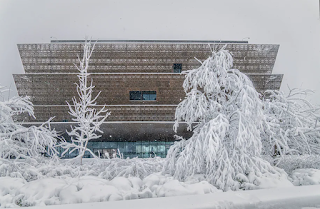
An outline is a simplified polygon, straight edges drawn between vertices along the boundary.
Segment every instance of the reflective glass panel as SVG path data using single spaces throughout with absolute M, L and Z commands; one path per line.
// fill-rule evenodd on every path
M 156 91 L 144 91 L 142 92 L 143 98 L 143 100 L 156 100 Z
M 141 100 L 141 95 L 142 97 L 141 92 L 141 91 L 130 91 L 130 100 Z

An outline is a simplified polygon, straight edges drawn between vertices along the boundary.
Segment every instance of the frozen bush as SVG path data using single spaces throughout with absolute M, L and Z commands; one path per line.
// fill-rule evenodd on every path
M 260 133 L 262 126 L 262 121 L 264 117 L 262 107 L 263 105 L 258 93 L 249 78 L 238 70 L 231 68 L 233 64 L 233 59 L 230 53 L 223 48 L 217 52 L 213 51 L 211 56 L 203 62 L 199 68 L 183 72 L 186 74 L 183 86 L 186 96 L 184 100 L 176 108 L 174 129 L 177 130 L 179 123 L 183 121 L 187 123 L 189 130 L 193 130 L 193 136 L 187 140 L 183 139 L 171 146 L 167 156 L 164 171 L 171 174 L 177 179 L 181 181 L 196 174 L 204 174 L 207 181 L 220 189 L 227 190 L 235 190 L 246 187 L 246 184 L 256 184 L 249 178 L 245 178 L 249 181 L 240 180 L 236 178 L 241 174 L 245 176 L 254 175 L 258 177 L 265 173 L 278 173 L 267 161 L 263 160 L 260 156 L 262 146 L 261 142 Z
M 307 100 L 303 97 L 311 93 L 308 90 L 290 89 L 288 96 L 282 92 L 274 90 L 274 91 L 269 90 L 264 93 L 268 96 L 264 101 L 263 108 L 265 117 L 261 134 L 263 145 L 262 153 L 265 155 L 276 156 L 278 161 L 286 155 L 301 155 L 320 154 L 320 127 L 317 121 L 319 118 L 318 108 L 314 106 Z
M 57 142 L 58 135 L 55 130 L 51 130 L 50 123 L 51 119 L 44 123 L 38 127 L 37 126 L 25 127 L 17 123 L 13 120 L 13 116 L 24 113 L 26 113 L 34 117 L 33 112 L 33 106 L 28 97 L 14 97 L 6 101 L 0 101 L 0 159 L 19 159 L 21 158 L 30 160 L 45 156 L 55 157 L 57 153 L 55 146 Z M 2 86 L 0 88 L 0 93 L 4 91 Z

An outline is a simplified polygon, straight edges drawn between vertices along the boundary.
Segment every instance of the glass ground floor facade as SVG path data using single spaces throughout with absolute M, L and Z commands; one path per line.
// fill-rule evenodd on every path
M 192 132 L 187 130 L 187 124 L 183 123 L 179 124 L 177 132 L 174 132 L 172 127 L 174 122 L 158 121 L 128 121 L 126 122 L 110 122 L 101 124 L 100 128 L 103 132 L 100 138 L 89 141 L 87 147 L 89 149 L 101 158 L 111 158 L 120 153 L 124 158 L 132 158 L 136 157 L 143 158 L 156 157 L 154 156 L 165 158 L 170 147 L 176 141 L 175 135 L 177 135 L 187 139 L 192 136 Z M 51 124 L 51 128 L 53 128 L 61 133 L 61 135 L 66 141 L 71 142 L 70 136 L 66 133 L 71 131 L 70 127 L 76 125 L 75 123 L 63 122 Z M 62 158 L 72 158 L 78 155 L 77 151 L 72 153 L 68 152 Z M 84 156 L 87 158 L 93 157 L 87 151 Z M 64 151 L 61 147 L 59 151 L 60 155 Z
M 130 141 L 108 141 L 104 142 L 88 142 L 88 148 L 101 158 L 108 158 L 108 156 L 112 158 L 120 154 L 124 158 L 128 158 L 126 157 L 132 158 L 137 157 L 141 158 L 158 157 L 162 157 L 162 158 L 166 157 L 169 147 L 175 142 L 171 141 L 138 141 L 134 142 Z M 64 158 L 71 158 L 77 156 L 77 152 L 72 153 L 68 152 L 64 156 Z M 87 151 L 84 157 L 88 158 L 92 157 Z M 59 149 L 60 154 L 64 151 Z

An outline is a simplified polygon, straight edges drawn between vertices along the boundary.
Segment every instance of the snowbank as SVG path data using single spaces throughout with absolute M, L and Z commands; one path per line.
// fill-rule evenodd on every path
M 280 175 L 276 174 L 264 174 L 260 177 L 257 178 L 258 183 L 259 181 L 259 186 L 258 186 L 254 189 L 263 189 L 274 188 L 293 187 L 293 185 L 289 180 L 287 174 L 284 172 L 280 172 Z
M 179 182 L 178 180 L 174 180 L 173 177 L 169 176 L 170 175 L 164 176 L 162 175 L 158 173 L 159 174 L 152 174 L 147 177 L 143 180 L 143 184 L 152 191 L 155 196 L 157 197 L 180 196 L 184 195 L 201 194 L 214 193 L 218 192 L 222 192 L 206 181 L 202 181 L 196 178 L 191 179 L 187 182 Z
M 199 174 L 186 178 L 184 182 L 181 182 L 168 175 L 161 174 L 163 159 L 119 159 L 95 161 L 85 158 L 83 166 L 68 163 L 66 160 L 55 163 L 51 161 L 45 161 L 34 165 L 30 163 L 26 163 L 18 161 L 13 163 L 0 162 L 0 196 L 0 208 L 6 207 L 29 206 L 38 206 L 83 203 L 104 202 L 108 201 L 127 200 L 163 197 L 194 195 L 217 194 L 223 192 L 207 182 L 204 175 Z M 300 169 L 292 170 L 295 166 L 289 166 L 291 171 L 289 177 L 283 170 L 279 169 L 279 174 L 262 174 L 250 180 L 256 183 L 245 189 L 253 189 L 258 193 L 257 189 L 279 188 L 279 189 L 287 187 L 295 189 L 294 184 L 295 186 L 306 185 L 315 185 L 320 184 L 320 170 L 314 169 Z M 300 166 L 316 166 L 317 162 L 306 164 L 300 162 L 306 162 L 310 157 L 304 158 L 296 163 Z M 294 157 L 288 157 L 291 162 Z M 250 174 L 245 178 L 252 178 Z M 316 156 L 311 159 L 317 159 Z
M 169 176 L 164 176 L 159 173 L 155 173 L 150 175 L 142 180 L 137 177 L 116 177 L 111 180 L 107 180 L 96 176 L 84 176 L 76 178 L 67 177 L 38 179 L 33 181 L 28 182 L 20 178 L 0 177 L 0 190 L 1 194 L 0 201 L 0 207 L 27 206 L 38 206 L 64 204 L 99 202 L 147 198 L 158 197 L 179 196 L 183 195 L 198 194 L 216 193 L 221 191 L 217 189 L 206 181 L 201 181 L 194 179 L 189 182 L 180 182 Z
M 83 176 L 74 178 L 66 176 L 51 178 L 45 178 L 27 182 L 21 178 L 0 177 L 0 189 L 2 197 L 0 199 L 0 207 L 29 206 L 38 206 L 68 204 L 125 200 L 140 199 L 158 197 L 163 197 L 206 194 L 215 193 L 221 193 L 222 191 L 205 181 L 203 175 L 197 175 L 190 177 L 184 182 L 180 182 L 169 175 L 163 175 L 160 173 L 154 173 L 143 179 L 136 177 L 116 177 L 111 180 L 103 179 L 96 176 Z M 257 180 L 261 183 L 261 188 L 293 186 L 286 178 L 286 176 L 262 176 Z
M 181 196 L 188 195 L 199 195 L 217 193 L 222 192 L 206 181 L 204 175 L 199 174 L 186 178 L 184 182 L 180 182 L 168 174 L 161 174 L 163 159 L 119 159 L 95 161 L 88 159 L 84 159 L 84 165 L 80 166 L 75 164 L 71 164 L 66 160 L 55 163 L 51 161 L 32 164 L 18 161 L 13 163 L 0 162 L 0 195 L 0 207 L 33 206 L 56 205 L 65 204 L 86 203 L 125 200 L 141 199 L 159 197 Z M 246 189 L 262 189 L 278 187 L 293 187 L 293 184 L 289 181 L 286 173 L 278 171 L 281 174 L 262 174 L 250 180 L 256 183 Z M 249 174 L 247 178 L 251 178 Z
M 290 176 L 294 170 L 299 169 L 312 168 L 316 169 L 320 169 L 320 155 L 286 155 L 281 158 L 280 161 L 277 166 L 278 167 L 284 170 Z M 274 159 L 267 159 L 265 155 L 264 158 L 264 159 L 269 161 L 272 165 L 272 162 L 270 162 Z
M 180 182 L 169 175 L 163 175 L 160 173 L 154 173 L 143 179 L 136 177 L 116 177 L 111 180 L 104 179 L 96 176 L 83 176 L 74 178 L 66 176 L 62 176 L 54 178 L 49 177 L 28 182 L 20 178 L 0 177 L 0 189 L 2 197 L 0 199 L 0 207 L 27 206 L 38 206 L 83 203 L 126 200 L 162 197 L 209 194 L 214 193 L 219 193 L 223 192 L 206 181 L 202 175 L 197 175 L 190 177 L 184 182 Z M 284 187 L 293 186 L 286 178 L 286 176 L 278 176 L 261 176 L 258 180 L 261 186 L 254 188 Z
M 0 178 L 0 207 L 13 207 L 17 204 L 14 204 L 13 199 L 15 195 L 16 191 L 23 187 L 26 182 L 26 181 L 20 178 L 1 177 Z
M 269 208 L 296 209 L 316 207 L 319 208 L 320 204 L 320 185 L 308 186 L 284 188 L 280 188 L 260 190 L 229 192 L 224 192 L 211 194 L 171 197 L 147 199 L 138 200 L 122 201 L 113 202 L 93 203 L 77 204 L 67 205 L 51 206 L 50 209 L 66 209 L 73 208 L 82 209 L 93 208 L 97 209 L 114 208 L 125 208 L 136 209 L 151 208 L 156 209 L 160 208 L 173 209 L 202 209 L 212 208 L 210 209 L 221 208 L 262 208 L 267 209 Z M 44 207 L 35 207 L 32 209 L 47 209 Z
M 292 174 L 292 181 L 295 186 L 308 185 L 316 185 L 320 184 L 320 170 L 314 169 L 296 169 L 298 170 L 294 170 Z

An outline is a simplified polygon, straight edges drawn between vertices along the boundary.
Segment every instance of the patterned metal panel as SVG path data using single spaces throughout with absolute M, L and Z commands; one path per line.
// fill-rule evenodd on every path
M 95 86 L 95 94 L 102 91 L 97 101 L 98 105 L 107 104 L 109 109 L 112 113 L 108 120 L 113 121 L 174 121 L 175 106 L 186 96 L 181 86 L 185 76 L 173 72 L 173 64 L 182 64 L 182 70 L 194 69 L 200 65 L 193 57 L 197 57 L 200 61 L 206 59 L 211 53 L 210 47 L 216 49 L 221 48 L 224 44 L 215 43 L 181 42 L 130 42 L 109 42 L 105 43 L 101 42 L 96 43 L 89 70 Z M 77 82 L 77 71 L 74 65 L 77 61 L 77 56 L 82 53 L 82 47 L 80 42 L 70 43 L 57 42 L 48 44 L 19 44 L 18 48 L 26 74 L 14 75 L 16 86 L 20 96 L 29 95 L 35 106 L 36 120 L 24 114 L 17 117 L 19 121 L 45 121 L 52 116 L 56 116 L 55 121 L 71 121 L 65 101 L 71 101 L 72 97 L 77 95 L 74 83 Z M 278 51 L 279 45 L 262 44 L 228 43 L 226 48 L 232 52 L 234 59 L 234 67 L 247 74 L 252 81 L 257 91 L 263 92 L 267 89 L 279 89 L 283 75 L 271 75 Z M 129 99 L 129 91 L 157 91 L 157 101 L 133 101 Z
M 200 65 L 194 58 L 195 57 L 200 60 L 206 59 L 211 53 L 211 48 L 218 49 L 225 45 L 223 44 L 216 44 L 168 43 L 99 43 L 95 44 L 95 50 L 91 59 L 90 72 L 95 73 L 146 73 L 150 72 L 157 73 L 172 73 L 172 65 L 175 63 L 181 63 L 184 70 L 192 69 Z M 81 44 L 77 43 L 68 43 L 64 44 L 58 43 L 52 44 L 19 44 L 18 47 L 24 68 L 27 73 L 76 73 L 74 63 L 77 63 L 77 57 L 81 52 Z M 279 45 L 243 44 L 233 44 L 229 43 L 226 48 L 231 51 L 234 57 L 234 67 L 246 73 L 271 73 L 274 65 L 278 50 Z

